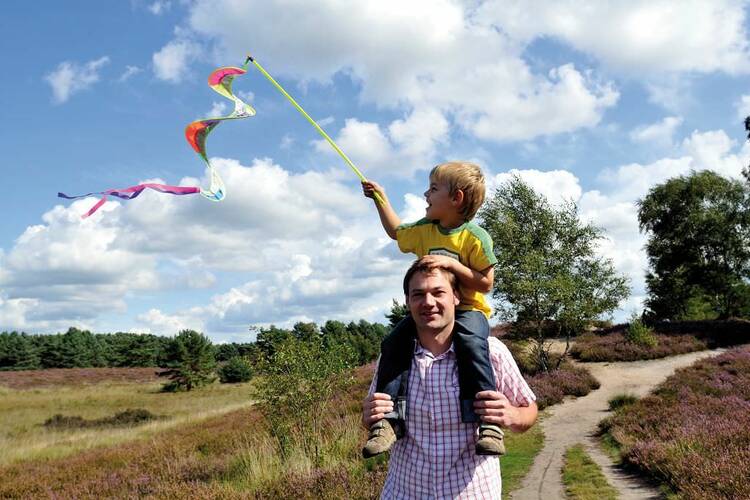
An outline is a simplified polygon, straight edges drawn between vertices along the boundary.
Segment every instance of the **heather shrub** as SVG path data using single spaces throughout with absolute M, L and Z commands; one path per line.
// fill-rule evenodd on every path
M 540 372 L 534 375 L 524 377 L 537 398 L 537 404 L 540 410 L 548 406 L 560 403 L 566 395 L 581 397 L 600 387 L 599 383 L 585 368 L 572 366 L 568 363 L 563 363 L 559 369 L 546 372 Z
M 117 413 L 113 416 L 90 420 L 82 418 L 81 416 L 66 416 L 61 414 L 57 414 L 45 421 L 43 426 L 50 429 L 59 430 L 111 427 L 138 425 L 154 420 L 162 418 L 145 409 L 139 408 L 137 409 L 128 409 Z
M 251 364 L 244 358 L 237 356 L 232 358 L 218 369 L 218 375 L 221 383 L 235 383 L 248 382 L 253 376 L 253 372 Z
M 571 348 L 570 352 L 573 357 L 581 361 L 590 362 L 615 361 L 631 361 L 662 358 L 669 356 L 708 349 L 707 342 L 690 335 L 670 335 L 654 334 L 658 344 L 654 347 L 650 347 L 628 341 L 622 330 L 604 334 L 591 332 L 579 336 Z
M 629 342 L 643 347 L 650 348 L 656 347 L 658 342 L 651 329 L 646 326 L 641 319 L 635 314 L 633 314 L 629 325 L 626 331 L 626 338 Z
M 699 361 L 690 367 L 679 370 L 658 387 L 654 393 L 631 405 L 621 408 L 602 427 L 619 446 L 624 461 L 663 482 L 682 497 L 707 499 L 750 498 L 750 348 L 734 349 L 717 357 Z

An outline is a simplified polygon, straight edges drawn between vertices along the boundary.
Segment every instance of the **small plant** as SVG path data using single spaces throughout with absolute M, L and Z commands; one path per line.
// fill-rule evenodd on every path
M 626 334 L 628 342 L 642 346 L 649 347 L 657 347 L 658 342 L 651 329 L 644 324 L 640 316 L 635 313 L 630 317 L 630 322 Z
M 228 362 L 219 368 L 218 372 L 219 378 L 221 383 L 237 383 L 248 382 L 253 376 L 253 370 L 251 364 L 244 358 L 237 356 L 231 358 Z
M 615 396 L 608 401 L 609 409 L 610 411 L 614 411 L 621 408 L 631 405 L 638 401 L 637 396 L 627 393 L 623 393 Z

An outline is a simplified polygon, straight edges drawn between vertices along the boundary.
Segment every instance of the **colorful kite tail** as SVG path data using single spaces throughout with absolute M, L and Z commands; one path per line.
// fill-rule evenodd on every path
M 121 189 L 110 189 L 105 191 L 88 193 L 83 195 L 70 196 L 58 191 L 58 197 L 73 200 L 100 194 L 101 198 L 91 209 L 81 216 L 82 219 L 89 217 L 99 209 L 107 200 L 107 196 L 114 196 L 123 199 L 130 200 L 135 198 L 141 194 L 147 188 L 158 192 L 179 195 L 195 194 L 202 192 L 200 187 L 189 186 L 183 187 L 152 183 L 146 183 Z

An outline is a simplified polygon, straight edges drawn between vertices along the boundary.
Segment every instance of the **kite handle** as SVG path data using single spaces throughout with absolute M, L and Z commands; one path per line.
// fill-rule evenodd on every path
M 343 159 L 362 182 L 368 181 L 361 172 L 325 131 L 307 113 L 295 100 L 252 56 L 248 55 L 245 64 L 249 61 L 253 63 L 258 69 L 291 103 L 309 122 Z M 380 194 L 374 191 L 374 197 L 377 203 L 384 205 L 385 203 Z

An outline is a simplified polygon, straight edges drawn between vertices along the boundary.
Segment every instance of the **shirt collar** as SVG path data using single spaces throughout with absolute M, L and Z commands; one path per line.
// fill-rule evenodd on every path
M 422 357 L 427 356 L 436 360 L 441 359 L 445 357 L 451 356 L 455 356 L 454 344 L 452 341 L 447 351 L 437 356 L 433 355 L 430 351 L 426 349 L 417 340 L 414 355 Z

